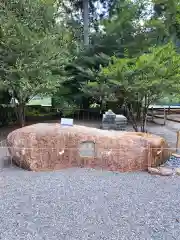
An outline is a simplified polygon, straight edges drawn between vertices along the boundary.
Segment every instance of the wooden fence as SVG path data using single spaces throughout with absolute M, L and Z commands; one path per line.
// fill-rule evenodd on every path
M 180 124 L 180 109 L 173 109 L 169 107 L 170 108 L 153 108 L 153 107 L 148 110 L 148 120 L 154 122 L 158 124 L 159 123 L 161 125 L 166 125 L 167 120 L 175 122 L 179 122 Z M 157 121 L 158 120 L 160 121 Z

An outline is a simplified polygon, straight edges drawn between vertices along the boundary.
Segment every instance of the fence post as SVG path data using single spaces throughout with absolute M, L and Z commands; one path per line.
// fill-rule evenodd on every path
M 167 115 L 166 113 L 166 109 L 164 107 L 164 125 L 166 125 Z
M 152 122 L 154 122 L 154 115 L 153 106 L 152 109 Z
M 170 111 L 171 107 L 169 106 L 168 110 L 168 114 L 170 114 Z
M 180 147 L 180 131 L 177 131 L 177 135 L 176 148 L 176 152 L 178 152 L 178 150 Z

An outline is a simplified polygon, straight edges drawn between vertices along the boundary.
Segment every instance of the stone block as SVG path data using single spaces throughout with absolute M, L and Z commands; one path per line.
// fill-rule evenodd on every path
M 107 110 L 109 111 L 104 114 L 103 115 L 102 124 L 102 128 L 108 130 L 118 130 L 125 131 L 127 124 L 127 118 L 125 116 L 121 115 L 117 115 L 110 110 Z

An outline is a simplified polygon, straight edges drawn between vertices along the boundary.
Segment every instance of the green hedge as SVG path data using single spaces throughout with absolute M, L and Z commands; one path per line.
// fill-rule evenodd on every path
M 16 115 L 14 109 L 15 108 L 4 106 L 6 107 L 0 106 L 0 126 L 5 126 L 10 125 L 16 122 L 17 120 Z
M 34 106 L 33 106 L 26 106 L 26 109 L 25 114 L 27 117 L 30 116 L 49 116 L 54 115 L 55 112 L 53 111 L 51 107 Z

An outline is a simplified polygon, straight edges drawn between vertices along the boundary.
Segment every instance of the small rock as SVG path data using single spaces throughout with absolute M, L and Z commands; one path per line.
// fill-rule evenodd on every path
M 149 167 L 148 170 L 149 173 L 151 174 L 165 176 L 171 176 L 173 174 L 173 170 L 171 168 L 161 167 L 157 168 L 153 168 Z
M 152 174 L 156 174 L 160 175 L 160 170 L 157 168 L 153 168 L 149 167 L 148 170 L 149 173 Z
M 179 158 L 180 158 L 180 154 L 172 153 L 172 156 Z
M 180 177 L 180 168 L 176 168 L 175 171 L 177 176 L 178 174 Z
M 171 176 L 173 174 L 173 170 L 171 168 L 161 167 L 159 169 L 161 177 L 162 176 Z

